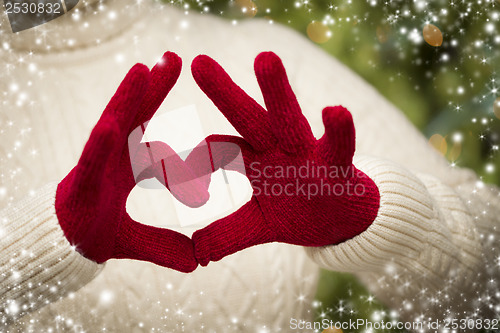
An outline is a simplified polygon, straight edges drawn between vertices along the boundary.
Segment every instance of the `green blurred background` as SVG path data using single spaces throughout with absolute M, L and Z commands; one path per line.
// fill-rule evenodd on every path
M 460 0 L 433 1 L 347 0 L 343 1 L 323 0 L 210 0 L 176 0 L 169 2 L 187 9 L 232 20 L 264 19 L 277 24 L 283 24 L 300 32 L 362 76 L 405 113 L 410 120 L 430 139 L 430 143 L 452 163 L 458 166 L 471 168 L 486 182 L 500 184 L 499 160 L 498 147 L 500 139 L 499 57 L 500 31 L 498 24 L 500 15 L 500 2 L 493 0 L 464 1 Z M 351 275 L 323 271 L 321 277 L 315 304 L 318 320 L 325 318 L 340 320 L 371 318 L 376 314 L 385 320 L 392 318 L 391 312 L 375 300 Z M 427 43 L 422 30 L 428 24 L 433 24 L 438 30 L 431 35 L 438 38 L 442 35 L 442 43 L 435 42 Z

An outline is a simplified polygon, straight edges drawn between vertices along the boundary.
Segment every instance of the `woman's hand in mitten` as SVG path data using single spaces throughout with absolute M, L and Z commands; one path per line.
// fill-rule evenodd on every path
M 189 272 L 195 269 L 197 265 L 191 239 L 174 231 L 143 225 L 133 220 L 126 212 L 126 200 L 135 183 L 129 154 L 128 139 L 130 133 L 139 126 L 145 124 L 153 115 L 177 80 L 181 69 L 181 60 L 177 55 L 167 52 L 162 59 L 150 72 L 146 66 L 138 63 L 130 70 L 107 106 L 91 134 L 78 163 L 58 186 L 55 206 L 58 219 L 67 239 L 86 258 L 101 263 L 113 258 L 127 258 L 147 261 L 184 272 Z
M 321 139 L 316 140 L 290 86 L 281 60 L 273 53 L 260 53 L 255 62 L 255 73 L 265 101 L 267 111 L 238 87 L 215 61 L 206 56 L 199 56 L 193 61 L 192 68 L 193 76 L 200 87 L 243 137 L 213 136 L 208 140 L 237 144 L 242 152 L 247 176 L 254 190 L 251 200 L 234 213 L 211 224 L 193 234 L 196 257 L 202 266 L 250 246 L 270 242 L 281 242 L 305 246 L 323 246 L 340 243 L 363 232 L 376 217 L 379 205 L 379 192 L 374 182 L 351 164 L 355 148 L 355 132 L 351 114 L 343 107 L 328 107 L 323 110 L 325 133 Z M 220 152 L 212 148 L 213 161 L 223 161 L 213 168 L 222 167 L 228 162 L 223 156 L 227 150 L 223 144 Z M 191 156 L 187 161 L 197 159 Z

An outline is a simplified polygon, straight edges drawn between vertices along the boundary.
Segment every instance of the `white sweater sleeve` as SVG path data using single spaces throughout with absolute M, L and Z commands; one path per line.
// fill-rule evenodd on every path
M 397 164 L 381 159 L 357 156 L 354 164 L 374 181 L 379 189 L 381 198 L 378 214 L 371 226 L 363 233 L 338 245 L 316 248 L 305 248 L 308 255 L 322 267 L 332 270 L 354 273 L 381 300 L 400 313 L 402 318 L 409 321 L 421 319 L 467 318 L 475 313 L 487 318 L 489 301 L 484 296 L 490 294 L 486 282 L 499 271 L 493 267 L 499 253 L 493 242 L 498 237 L 499 211 L 500 201 L 498 189 L 473 181 L 453 189 L 444 185 L 436 178 L 423 174 L 414 174 Z M 491 205 L 490 210 L 483 209 L 480 205 Z
M 18 318 L 57 300 L 68 294 L 77 290 L 92 280 L 99 272 L 103 266 L 85 258 L 72 247 L 65 237 L 59 225 L 55 211 L 54 203 L 57 184 L 49 184 L 32 195 L 0 212 L 0 328 L 9 325 Z

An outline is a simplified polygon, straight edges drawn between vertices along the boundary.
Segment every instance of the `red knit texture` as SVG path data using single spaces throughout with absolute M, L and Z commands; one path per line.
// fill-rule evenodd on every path
M 126 201 L 129 194 L 136 184 L 131 167 L 127 138 L 133 129 L 147 122 L 151 118 L 175 83 L 181 71 L 181 59 L 173 53 L 167 52 L 150 72 L 146 66 L 138 63 L 130 70 L 107 106 L 91 134 L 78 163 L 68 175 L 58 185 L 55 204 L 56 212 L 61 227 L 70 243 L 83 255 L 89 259 L 101 263 L 113 258 L 126 258 L 147 261 L 184 272 L 192 271 L 197 267 L 192 240 L 177 232 L 141 224 L 133 220 L 126 212 Z M 179 159 L 173 161 L 173 165 L 182 168 L 183 161 Z
M 209 174 L 219 168 L 225 168 L 241 150 L 248 178 L 254 190 L 251 200 L 234 213 L 211 224 L 193 234 L 196 258 L 202 266 L 248 247 L 269 242 L 281 242 L 305 246 L 323 246 L 340 243 L 358 235 L 368 228 L 377 215 L 380 198 L 377 186 L 372 180 L 352 164 L 355 147 L 355 132 L 351 113 L 341 106 L 324 108 L 323 113 L 325 133 L 321 139 L 316 140 L 289 84 L 282 62 L 273 52 L 260 53 L 255 62 L 255 73 L 265 101 L 267 111 L 235 84 L 227 74 L 214 60 L 204 55 L 199 56 L 192 62 L 192 73 L 198 85 L 244 138 L 217 135 L 207 138 L 211 155 L 210 163 L 202 163 L 195 149 L 185 161 L 198 176 Z M 243 170 L 233 165 L 230 169 Z

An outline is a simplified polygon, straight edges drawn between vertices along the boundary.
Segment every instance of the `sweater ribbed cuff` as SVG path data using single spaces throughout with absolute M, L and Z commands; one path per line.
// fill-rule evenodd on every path
M 70 244 L 65 237 L 59 225 L 54 206 L 57 184 L 53 183 L 42 188 L 34 194 L 0 212 L 0 327 L 11 324 L 15 319 L 57 300 L 69 293 L 77 290 L 89 282 L 99 273 L 103 266 L 81 256 Z

